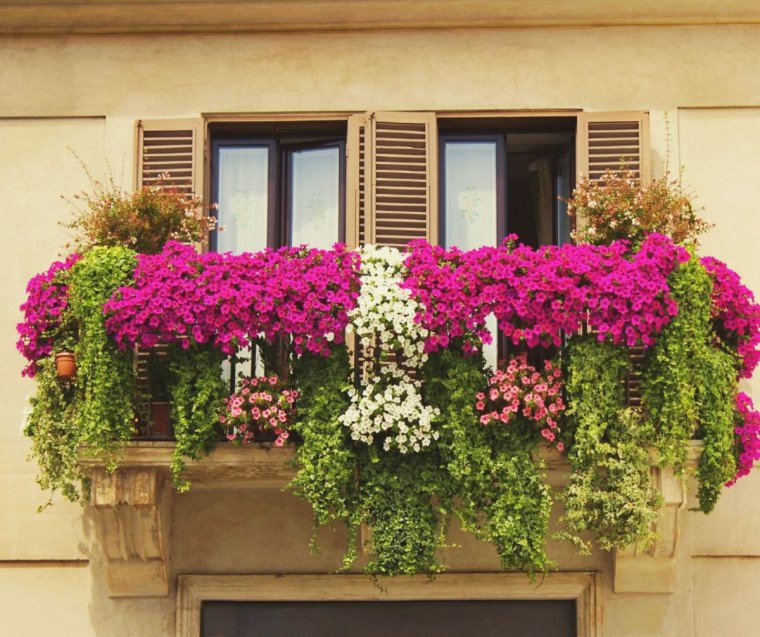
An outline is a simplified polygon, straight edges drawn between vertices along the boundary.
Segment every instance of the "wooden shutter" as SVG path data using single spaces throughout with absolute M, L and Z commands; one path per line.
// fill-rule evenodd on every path
M 348 144 L 347 240 L 356 244 L 371 243 L 402 248 L 414 238 L 424 238 L 433 243 L 438 239 L 437 170 L 437 132 L 435 115 L 431 113 L 392 113 L 386 112 L 355 116 L 349 119 Z
M 647 112 L 618 112 L 580 113 L 578 121 L 577 165 L 579 177 L 588 177 L 592 180 L 598 180 L 606 170 L 618 171 L 622 168 L 635 171 L 644 182 L 648 182 L 651 176 L 649 146 L 649 121 Z
M 204 146 L 203 133 L 203 122 L 199 119 L 183 119 L 179 120 L 138 120 L 137 125 L 137 163 L 135 184 L 136 188 L 155 183 L 161 174 L 168 174 L 165 183 L 175 185 L 183 192 L 203 198 L 203 150 Z
M 135 188 L 155 184 L 162 173 L 168 175 L 164 183 L 176 186 L 181 192 L 199 197 L 204 202 L 204 127 L 202 119 L 180 119 L 176 120 L 137 120 Z M 137 397 L 135 407 L 138 418 L 138 428 L 141 436 L 152 436 L 153 426 L 150 404 L 151 389 L 148 362 L 150 355 L 165 355 L 167 346 L 160 344 L 150 350 L 135 347 L 134 357 Z

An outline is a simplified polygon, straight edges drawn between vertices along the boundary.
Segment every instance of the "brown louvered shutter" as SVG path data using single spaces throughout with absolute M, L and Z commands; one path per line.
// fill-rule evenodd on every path
M 204 202 L 204 170 L 203 166 L 204 150 L 204 127 L 202 119 L 180 119 L 176 120 L 139 120 L 137 124 L 135 185 L 136 189 L 156 183 L 161 174 L 169 175 L 163 183 L 176 186 L 181 192 L 198 197 Z M 135 407 L 138 418 L 139 436 L 153 437 L 155 433 L 150 401 L 151 391 L 148 363 L 151 356 L 166 356 L 166 346 L 160 344 L 150 350 L 135 348 L 134 357 L 137 397 Z
M 182 120 L 141 120 L 137 122 L 137 147 L 136 188 L 156 183 L 160 175 L 165 174 L 169 176 L 164 182 L 176 186 L 183 192 L 203 198 L 203 122 L 199 119 L 184 119 Z
M 577 165 L 579 176 L 598 180 L 606 170 L 618 171 L 622 168 L 636 172 L 645 183 L 650 180 L 649 126 L 648 113 L 641 111 L 633 112 L 616 112 L 580 113 L 578 121 Z
M 583 113 L 579 115 L 578 126 L 577 163 L 579 176 L 597 180 L 608 170 L 612 171 L 629 170 L 634 171 L 644 183 L 649 183 L 651 176 L 651 169 L 649 147 L 649 127 L 648 112 L 606 112 L 604 113 Z M 627 404 L 632 407 L 639 407 L 641 403 L 641 378 L 644 355 L 644 348 L 640 346 L 629 349 L 631 370 L 623 380 Z
M 435 115 L 431 113 L 391 113 L 385 112 L 352 117 L 349 121 L 348 153 L 349 157 L 349 196 L 347 236 L 358 244 L 368 243 L 403 248 L 411 239 L 424 238 L 434 244 L 438 239 L 437 200 L 437 132 Z

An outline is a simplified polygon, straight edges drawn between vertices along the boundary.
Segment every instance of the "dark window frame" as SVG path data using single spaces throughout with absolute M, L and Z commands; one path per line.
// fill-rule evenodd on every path
M 337 148 L 339 169 L 338 182 L 338 242 L 345 243 L 346 237 L 346 139 L 341 140 L 332 140 L 301 142 L 280 141 L 279 148 L 282 174 L 280 203 L 281 212 L 279 216 L 280 224 L 280 245 L 292 245 L 292 191 L 290 182 L 292 178 L 292 167 L 293 153 L 305 150 L 332 148 Z
M 219 184 L 220 149 L 225 148 L 265 147 L 269 150 L 268 164 L 267 247 L 274 248 L 290 245 L 291 205 L 289 193 L 290 169 L 289 165 L 292 152 L 303 149 L 337 147 L 339 158 L 338 198 L 339 202 L 339 231 L 338 242 L 346 242 L 346 138 L 332 134 L 326 134 L 323 139 L 312 139 L 301 141 L 306 136 L 302 133 L 289 134 L 282 132 L 281 134 L 271 135 L 237 133 L 233 134 L 212 134 L 211 140 L 210 177 L 210 202 L 217 202 L 219 197 Z M 208 246 L 210 251 L 218 251 L 218 230 L 214 229 L 209 234 Z M 218 220 L 218 212 L 212 209 L 212 215 Z M 307 135 L 316 138 L 319 133 Z

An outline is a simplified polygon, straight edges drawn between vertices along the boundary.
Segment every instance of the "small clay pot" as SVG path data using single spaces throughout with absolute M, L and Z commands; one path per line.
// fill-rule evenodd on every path
M 62 380 L 70 381 L 73 380 L 76 374 L 76 362 L 74 353 L 65 351 L 56 353 L 55 358 L 57 377 Z
M 170 439 L 172 435 L 172 429 L 170 419 L 170 403 L 166 402 L 151 402 L 151 424 L 150 433 L 151 437 Z

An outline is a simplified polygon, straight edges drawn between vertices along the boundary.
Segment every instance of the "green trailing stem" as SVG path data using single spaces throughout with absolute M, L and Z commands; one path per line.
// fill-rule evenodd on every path
M 662 464 L 682 469 L 685 463 L 687 442 L 696 436 L 703 440 L 704 448 L 697 472 L 699 509 L 707 513 L 714 507 L 724 483 L 734 476 L 736 468 L 733 447 L 734 398 L 737 390 L 738 358 L 723 348 L 714 332 L 711 317 L 712 280 L 698 258 L 693 258 L 675 270 L 669 279 L 671 293 L 678 306 L 678 314 L 664 329 L 645 359 L 643 374 L 642 393 L 644 414 L 656 432 L 655 443 Z
M 30 398 L 30 410 L 24 426 L 24 434 L 31 438 L 31 454 L 36 460 L 39 467 L 39 471 L 36 481 L 43 490 L 58 491 L 69 500 L 78 501 L 87 491 L 80 488 L 84 478 L 77 461 L 77 449 L 79 442 L 79 431 L 71 425 L 76 419 L 77 402 L 74 383 L 61 382 L 57 377 L 54 359 L 50 356 L 38 362 L 36 380 L 37 385 L 35 394 Z
M 218 424 L 223 407 L 223 401 L 228 392 L 227 384 L 222 375 L 222 364 L 225 357 L 222 353 L 210 346 L 193 345 L 186 349 L 178 345 L 173 345 L 170 354 L 168 388 L 171 399 L 171 418 L 176 440 L 171 469 L 175 485 L 180 492 L 189 489 L 189 483 L 182 475 L 186 459 L 197 460 L 204 453 L 208 453 L 214 446 L 220 435 Z
M 114 467 L 121 445 L 135 433 L 134 399 L 135 395 L 135 379 L 131 352 L 120 351 L 106 332 L 102 306 L 120 286 L 128 284 L 135 266 L 135 253 L 128 249 L 119 247 L 106 248 L 96 247 L 88 251 L 72 268 L 69 293 L 69 311 L 72 319 L 78 326 L 78 341 L 76 346 L 78 407 L 75 412 L 74 426 L 78 434 L 78 443 L 84 445 L 91 454 L 105 454 L 110 465 Z
M 355 507 L 357 460 L 346 429 L 339 424 L 339 417 L 348 406 L 347 392 L 350 385 L 351 370 L 346 347 L 339 347 L 328 357 L 306 353 L 295 361 L 292 379 L 299 393 L 297 418 L 293 430 L 304 440 L 297 453 L 298 471 L 290 486 L 298 496 L 309 502 L 314 513 L 315 528 L 339 520 L 347 521 L 350 531 L 349 535 L 352 539 L 359 524 L 351 514 Z M 351 541 L 347 558 L 349 564 L 355 557 L 355 543 Z
M 648 451 L 655 433 L 637 411 L 627 408 L 622 381 L 631 368 L 627 349 L 598 342 L 595 334 L 572 337 L 568 346 L 566 388 L 569 400 L 570 436 L 572 441 L 569 454 L 572 469 L 569 484 L 562 497 L 566 509 L 562 519 L 566 528 L 559 535 L 587 548 L 579 534 L 592 532 L 600 546 L 607 550 L 632 544 L 647 544 L 652 538 L 652 524 L 656 518 L 660 498 L 649 482 L 650 459 Z

